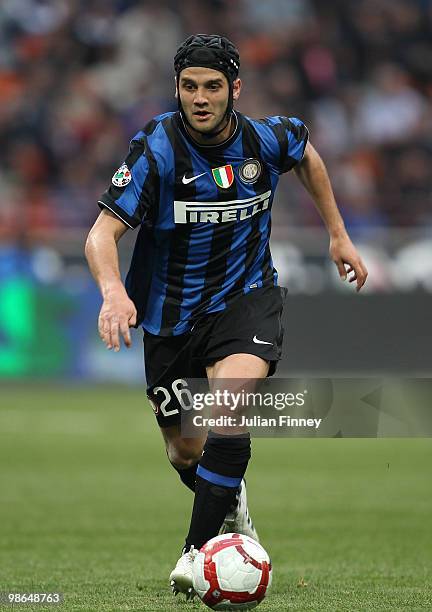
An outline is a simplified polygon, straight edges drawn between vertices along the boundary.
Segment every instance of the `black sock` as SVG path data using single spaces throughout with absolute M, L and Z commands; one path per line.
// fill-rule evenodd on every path
M 195 491 L 196 471 L 197 473 L 198 461 L 197 463 L 187 468 L 183 469 L 178 468 L 172 464 L 174 468 L 178 473 L 182 481 L 188 488 L 194 492 Z
M 217 534 L 230 507 L 234 502 L 237 491 L 246 470 L 250 455 L 250 437 L 230 437 L 209 433 L 197 470 L 194 502 L 189 532 L 186 539 L 185 552 L 193 545 L 197 549 Z

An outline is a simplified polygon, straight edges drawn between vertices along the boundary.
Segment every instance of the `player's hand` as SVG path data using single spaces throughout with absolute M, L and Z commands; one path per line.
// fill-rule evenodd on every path
M 107 297 L 104 300 L 99 316 L 98 324 L 99 334 L 108 349 L 114 349 L 116 352 L 120 350 L 120 336 L 123 337 L 124 343 L 129 349 L 131 345 L 130 327 L 136 325 L 137 312 L 134 304 L 129 298 L 123 288 L 114 291 Z
M 357 293 L 362 288 L 366 281 L 368 274 L 367 269 L 347 233 L 337 237 L 331 237 L 329 250 L 331 258 L 337 267 L 340 276 L 343 281 L 348 278 L 350 283 L 356 281 L 356 287 Z

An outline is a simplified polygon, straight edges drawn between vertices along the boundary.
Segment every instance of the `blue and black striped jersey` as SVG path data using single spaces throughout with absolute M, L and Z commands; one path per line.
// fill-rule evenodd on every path
M 190 138 L 179 112 L 159 115 L 132 139 L 128 156 L 113 177 L 111 186 L 101 197 L 99 205 L 110 210 L 131 228 L 140 227 L 126 282 L 126 288 L 138 311 L 138 321 L 148 332 L 163 336 L 178 335 L 188 331 L 199 318 L 224 309 L 233 299 L 258 287 L 277 284 L 277 274 L 270 255 L 271 207 L 280 174 L 288 171 L 302 159 L 308 138 L 307 127 L 298 119 L 277 116 L 256 120 L 235 112 L 236 126 L 231 138 L 218 145 L 200 146 Z

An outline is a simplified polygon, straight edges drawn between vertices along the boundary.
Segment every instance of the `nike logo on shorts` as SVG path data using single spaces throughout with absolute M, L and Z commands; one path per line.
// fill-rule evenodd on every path
M 204 172 L 200 174 L 189 178 L 188 177 L 187 179 L 185 174 L 182 179 L 182 183 L 186 185 L 194 181 L 200 177 L 206 174 L 206 172 Z
M 257 344 L 273 345 L 273 343 L 257 339 L 256 334 L 253 339 L 253 342 Z

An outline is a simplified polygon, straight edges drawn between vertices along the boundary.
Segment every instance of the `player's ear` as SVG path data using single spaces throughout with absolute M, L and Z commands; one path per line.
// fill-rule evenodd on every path
M 175 97 L 177 100 L 178 96 L 178 92 L 177 79 L 175 75 L 174 79 L 175 83 Z
M 242 82 L 240 78 L 237 78 L 237 79 L 233 81 L 233 99 L 236 100 L 239 98 L 242 85 Z

